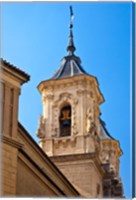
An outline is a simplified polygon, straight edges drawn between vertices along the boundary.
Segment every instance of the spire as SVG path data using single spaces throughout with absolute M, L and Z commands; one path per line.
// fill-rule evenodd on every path
M 61 66 L 59 68 L 51 78 L 52 79 L 59 79 L 64 78 L 71 77 L 82 74 L 87 74 L 87 73 L 83 68 L 81 65 L 81 61 L 80 58 L 75 55 L 74 56 L 74 52 L 76 49 L 74 45 L 73 38 L 72 27 L 73 29 L 73 23 L 72 23 L 74 15 L 73 13 L 72 6 L 70 6 L 70 26 L 69 24 L 70 32 L 69 39 L 67 48 L 68 54 L 67 56 L 63 57 L 62 61 L 61 62 Z
M 74 16 L 72 8 L 72 6 L 70 6 L 70 23 L 69 27 L 70 29 L 69 40 L 67 50 L 69 55 L 73 55 L 75 50 L 76 50 L 75 45 L 74 47 L 73 36 L 73 32 L 72 31 L 73 25 L 72 21 L 73 21 Z

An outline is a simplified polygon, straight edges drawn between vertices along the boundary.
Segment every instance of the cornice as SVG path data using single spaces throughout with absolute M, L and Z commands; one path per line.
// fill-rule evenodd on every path
M 95 92 L 97 99 L 98 103 L 100 104 L 104 102 L 104 98 L 99 88 L 99 85 L 96 77 L 87 75 L 85 74 L 81 74 L 83 75 L 72 76 L 74 77 L 60 79 L 56 80 L 46 80 L 41 82 L 37 87 L 40 93 L 43 93 L 43 91 L 57 90 L 62 88 L 75 86 L 79 86 L 81 88 L 82 85 L 82 90 L 84 90 L 87 88 L 85 87 L 95 88 Z M 89 88 L 88 89 L 89 91 Z
M 89 162 L 90 161 L 92 160 L 97 168 L 100 170 L 102 176 L 104 175 L 104 171 L 102 167 L 101 166 L 101 162 L 99 158 L 98 157 L 97 153 L 84 153 L 82 154 L 66 155 L 62 155 L 58 156 L 54 155 L 56 156 L 50 156 L 50 159 L 54 162 L 61 162 L 65 163 L 63 162 L 76 161 L 85 161 L 85 160 Z
M 4 74 L 10 76 L 8 77 L 12 77 L 12 79 L 14 79 L 21 84 L 22 84 L 30 80 L 30 76 L 26 73 L 17 67 L 11 64 L 5 60 L 2 59 L 0 60 L 1 64 L 1 75 L 3 76 Z
M 50 156 L 51 160 L 56 161 L 60 161 L 60 160 L 64 162 L 67 161 L 83 160 L 95 158 L 96 154 L 94 153 L 85 153 L 87 154 L 83 153 L 85 154 L 74 154 L 64 155 L 60 155 L 56 156 L 58 155 L 52 156 Z
M 54 87 L 56 85 L 62 85 L 66 84 L 66 85 L 71 83 L 74 84 L 81 84 L 85 81 L 89 80 L 91 81 L 95 79 L 93 76 L 89 76 L 85 74 L 81 74 L 83 75 L 77 75 L 72 77 L 60 79 L 54 80 L 51 79 L 45 80 L 41 82 L 40 83 L 37 87 L 41 93 L 42 86 L 49 88 L 47 87 L 51 86 Z
M 5 136 L 2 135 L 1 137 L 1 141 L 4 143 L 8 144 L 14 147 L 20 149 L 21 147 L 22 149 L 24 145 L 18 141 L 9 137 Z

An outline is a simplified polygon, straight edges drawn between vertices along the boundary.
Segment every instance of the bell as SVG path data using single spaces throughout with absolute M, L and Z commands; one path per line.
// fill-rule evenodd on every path
M 69 124 L 69 120 L 64 120 L 63 123 L 64 126 L 68 126 Z

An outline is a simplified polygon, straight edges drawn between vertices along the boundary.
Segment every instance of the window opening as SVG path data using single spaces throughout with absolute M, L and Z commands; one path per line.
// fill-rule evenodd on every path
M 65 106 L 61 109 L 61 110 L 59 122 L 60 122 L 60 136 L 62 137 L 66 136 L 70 136 L 71 134 L 71 106 L 69 105 Z

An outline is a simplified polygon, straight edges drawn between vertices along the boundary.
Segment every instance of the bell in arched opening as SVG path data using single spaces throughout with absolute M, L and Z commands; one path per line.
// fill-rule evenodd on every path
M 71 134 L 71 106 L 69 105 L 64 106 L 62 109 L 61 109 L 59 121 L 60 125 L 60 135 L 61 137 L 66 136 L 70 136 Z

